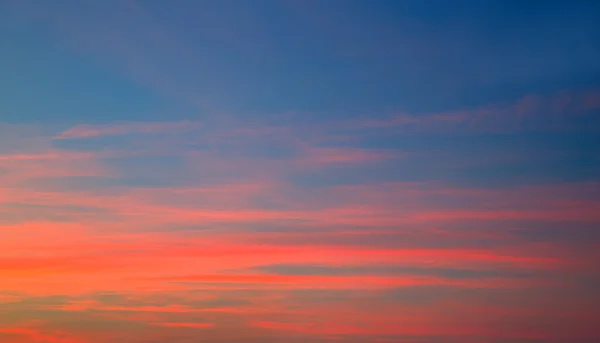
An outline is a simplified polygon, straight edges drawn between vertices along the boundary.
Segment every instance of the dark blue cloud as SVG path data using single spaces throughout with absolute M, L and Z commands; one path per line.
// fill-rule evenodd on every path
M 269 265 L 256 268 L 261 271 L 269 273 L 287 275 L 305 275 L 328 276 L 346 276 L 353 275 L 357 276 L 374 275 L 384 275 L 391 276 L 395 275 L 422 276 L 432 276 L 451 279 L 473 279 L 496 278 L 524 278 L 541 277 L 538 271 L 511 270 L 493 269 L 482 270 L 474 269 L 442 268 L 432 268 L 397 266 L 356 266 L 340 267 L 316 265 Z

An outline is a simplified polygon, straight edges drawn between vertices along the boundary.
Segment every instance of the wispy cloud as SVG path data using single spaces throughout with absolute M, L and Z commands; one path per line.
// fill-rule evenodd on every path
M 442 132 L 446 131 L 473 132 L 512 132 L 538 130 L 552 130 L 577 129 L 572 127 L 573 117 L 582 116 L 592 117 L 597 115 L 597 111 L 600 107 L 597 88 L 581 91 L 565 91 L 550 95 L 530 94 L 509 102 L 458 111 L 416 114 L 402 113 L 383 119 L 369 119 L 346 123 L 346 128 L 390 129 L 394 128 L 409 132 Z
M 182 132 L 199 128 L 203 124 L 196 122 L 183 121 L 179 122 L 167 122 L 147 123 L 141 122 L 115 123 L 111 125 L 79 125 L 62 132 L 53 138 L 57 139 L 69 139 L 86 138 L 102 136 L 108 136 L 132 134 L 173 133 Z
M 165 327 L 180 328 L 181 328 L 204 329 L 213 327 L 216 325 L 213 323 L 197 323 L 175 322 L 167 322 L 165 323 L 158 323 L 157 325 Z

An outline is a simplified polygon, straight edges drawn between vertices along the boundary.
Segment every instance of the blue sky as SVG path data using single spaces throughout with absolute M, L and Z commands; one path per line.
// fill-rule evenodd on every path
M 594 21 L 599 6 L 592 1 L 513 2 L 509 1 L 405 1 L 401 2 L 379 1 L 264 1 L 241 3 L 237 1 L 181 1 L 177 7 L 159 1 L 145 1 L 139 4 L 115 1 L 88 4 L 76 1 L 61 1 L 58 5 L 16 1 L 4 3 L 3 36 L 7 37 L 3 57 L 4 81 L 11 85 L 3 100 L 3 114 L 19 111 L 18 115 L 5 114 L 8 120 L 18 117 L 29 120 L 77 120 L 85 110 L 95 120 L 131 120 L 143 118 L 199 118 L 222 110 L 237 116 L 277 116 L 284 112 L 300 112 L 319 117 L 326 116 L 378 115 L 401 110 L 419 113 L 486 105 L 492 102 L 510 101 L 529 93 L 549 93 L 592 86 L 599 82 L 600 49 L 596 43 L 600 31 Z

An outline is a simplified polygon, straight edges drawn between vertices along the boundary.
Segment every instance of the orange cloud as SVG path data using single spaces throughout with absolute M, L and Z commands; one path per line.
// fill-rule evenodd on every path
M 183 328 L 202 329 L 211 328 L 215 326 L 215 324 L 213 323 L 186 323 L 182 322 L 178 323 L 174 322 L 170 322 L 168 323 L 157 323 L 156 325 L 165 327 L 178 328 Z
M 48 330 L 51 332 L 45 332 L 34 329 L 28 328 L 4 328 L 0 327 L 0 335 L 5 334 L 9 334 L 8 343 L 17 342 L 24 342 L 18 338 L 15 340 L 11 340 L 10 336 L 14 335 L 23 337 L 28 342 L 36 342 L 59 343 L 83 343 L 87 342 L 86 340 L 79 338 L 74 337 L 67 333 L 62 332 L 55 330 Z

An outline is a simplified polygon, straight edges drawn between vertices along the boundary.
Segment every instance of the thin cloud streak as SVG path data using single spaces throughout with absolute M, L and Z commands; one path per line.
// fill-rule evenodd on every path
M 106 136 L 133 134 L 139 133 L 144 134 L 160 133 L 162 134 L 183 132 L 196 129 L 202 126 L 202 124 L 188 121 L 183 121 L 181 122 L 144 123 L 137 123 L 133 122 L 129 123 L 116 123 L 112 125 L 80 125 L 69 129 L 58 134 L 54 139 L 76 139 Z

